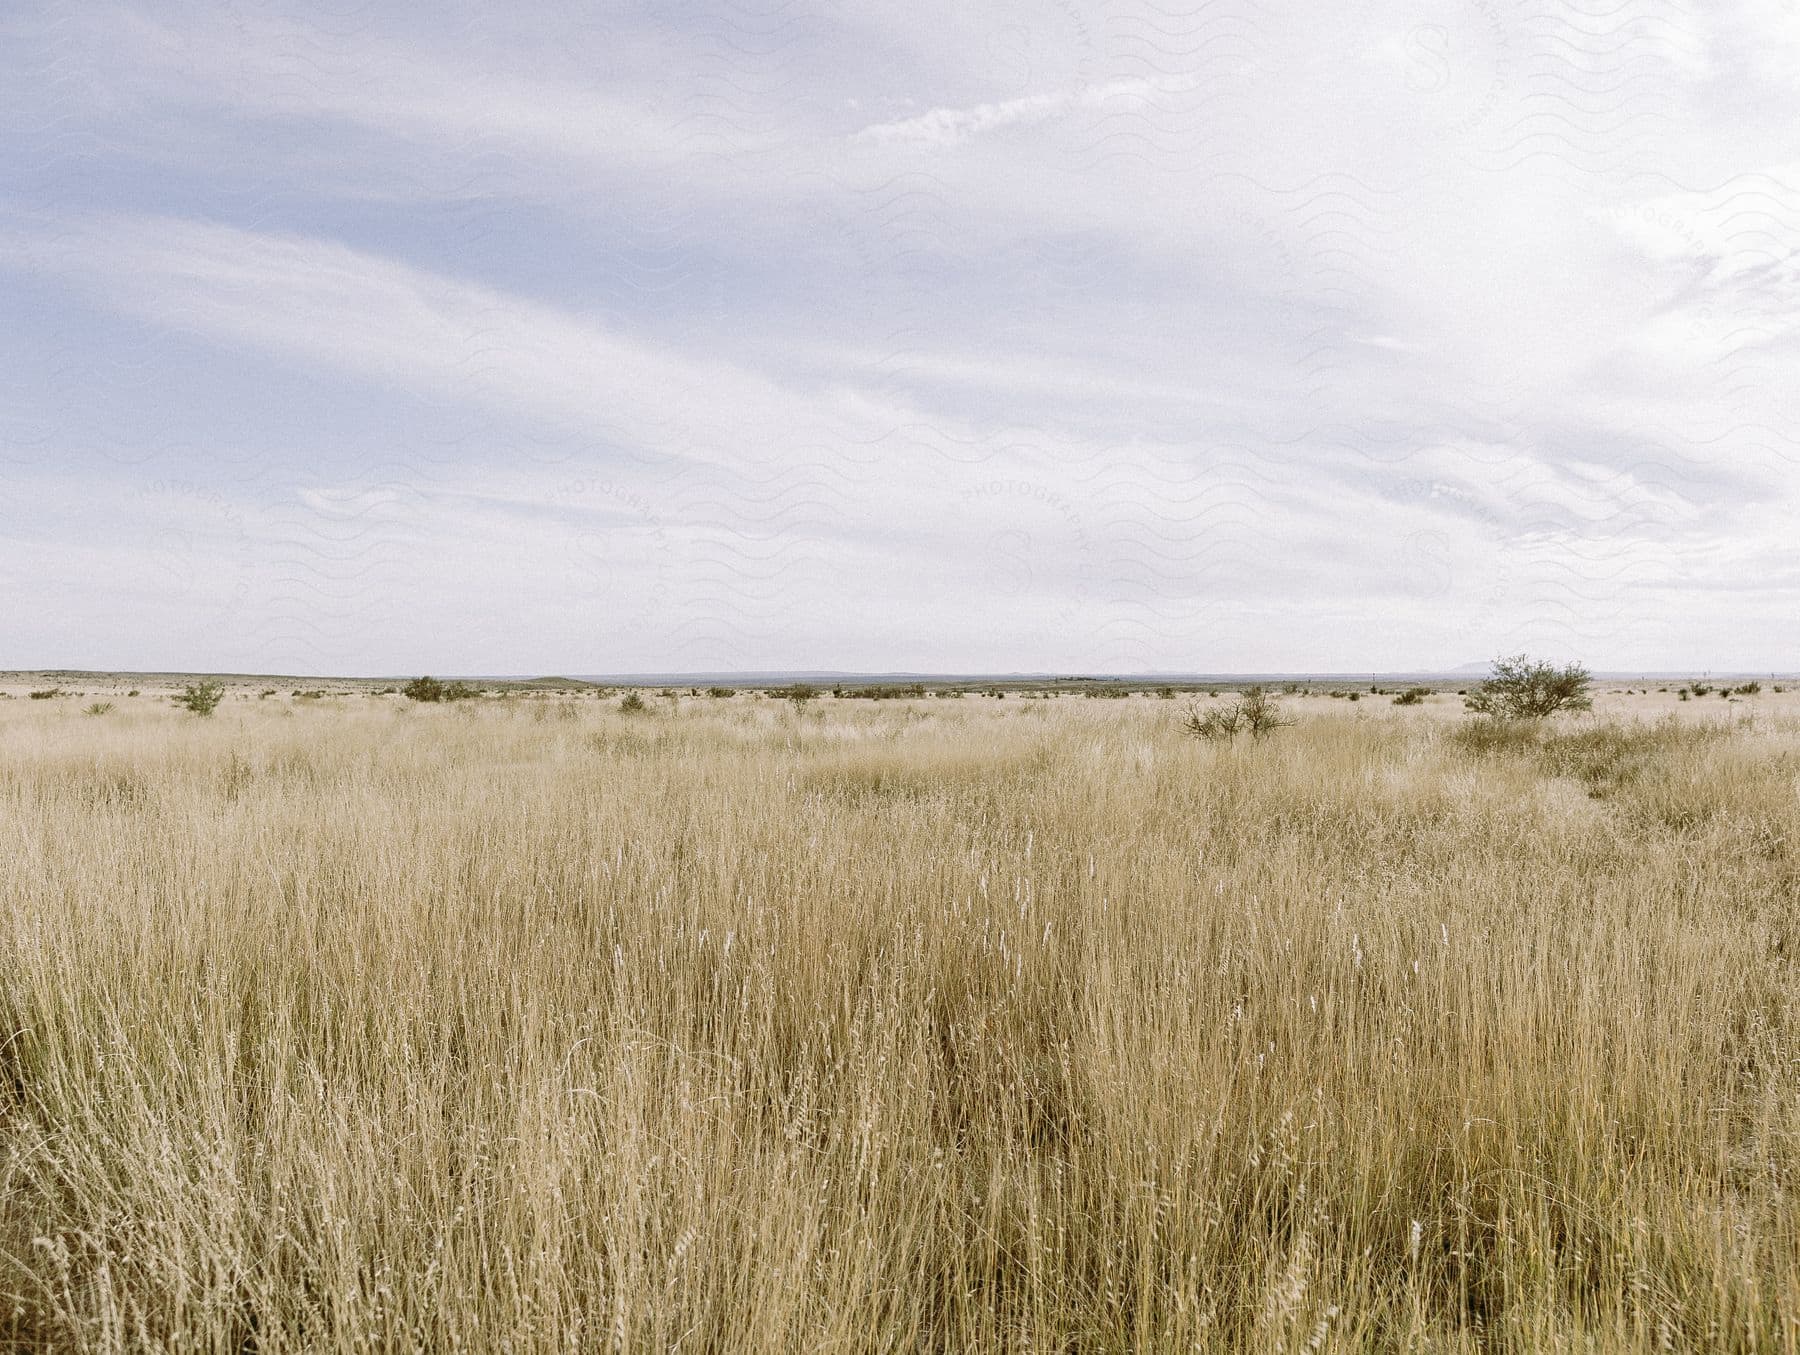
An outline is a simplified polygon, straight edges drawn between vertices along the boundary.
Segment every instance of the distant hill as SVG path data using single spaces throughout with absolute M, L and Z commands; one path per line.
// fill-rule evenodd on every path
M 1376 671 L 1072 673 L 1064 671 L 995 673 L 959 672 L 808 670 L 715 671 L 561 675 L 513 675 L 434 673 L 435 677 L 513 690 L 578 691 L 609 686 L 705 687 L 767 687 L 802 682 L 826 686 L 871 686 L 907 684 L 1083 687 L 1106 684 L 1155 685 L 1330 684 L 1467 683 L 1487 676 L 1492 664 L 1485 661 L 1450 668 Z M 398 686 L 418 674 L 390 676 L 356 676 L 39 669 L 0 671 L 0 684 L 63 685 L 136 683 L 158 686 L 176 685 L 209 677 L 234 686 L 334 684 L 361 687 Z M 1592 675 L 1599 681 L 1671 682 L 1693 677 L 1792 680 L 1797 670 L 1697 669 L 1677 670 L 1598 670 Z

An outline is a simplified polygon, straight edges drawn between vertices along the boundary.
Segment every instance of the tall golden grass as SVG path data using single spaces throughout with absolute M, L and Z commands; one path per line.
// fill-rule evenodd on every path
M 0 1333 L 17 1348 L 102 1351 L 1794 1351 L 1800 1344 L 1796 1132 L 1800 1127 L 1800 733 L 1788 722 L 1659 724 L 1602 714 L 1525 740 L 1460 737 L 1450 715 L 1305 700 L 1296 727 L 1228 748 L 1184 740 L 1167 701 L 1083 701 L 661 701 L 636 718 L 590 698 L 403 708 L 391 700 L 232 700 L 208 721 L 139 699 L 93 719 L 68 702 L 0 702 L 0 1295 Z

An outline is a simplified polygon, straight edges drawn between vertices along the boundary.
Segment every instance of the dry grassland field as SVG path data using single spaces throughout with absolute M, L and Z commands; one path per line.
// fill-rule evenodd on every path
M 1770 691 L 1724 702 L 1601 690 L 1595 713 L 1489 738 L 1452 693 L 1401 709 L 1385 698 L 1287 697 L 1292 726 L 1227 746 L 1187 738 L 1179 700 L 893 700 L 648 697 L 641 715 L 608 698 L 542 693 L 423 706 L 362 691 L 307 699 L 234 688 L 210 719 L 122 690 L 0 702 L 0 1334 L 16 1350 L 255 1352 L 342 1351 L 1791 1351 L 1800 1348 L 1800 1101 L 1800 695 Z

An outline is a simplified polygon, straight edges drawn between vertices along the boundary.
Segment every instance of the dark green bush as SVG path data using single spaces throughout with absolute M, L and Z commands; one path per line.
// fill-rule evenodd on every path
M 478 695 L 477 689 L 468 684 L 460 682 L 443 682 L 429 676 L 423 676 L 409 682 L 401 690 L 403 695 L 417 702 L 432 703 L 470 699 Z
M 176 699 L 177 704 L 198 716 L 210 716 L 222 700 L 226 690 L 221 683 L 211 680 L 204 680 L 197 683 L 188 684 Z
M 1470 711 L 1504 719 L 1540 719 L 1560 711 L 1584 711 L 1592 709 L 1591 676 L 1583 666 L 1575 662 L 1561 667 L 1546 661 L 1530 659 L 1523 654 L 1494 660 L 1492 676 L 1464 701 Z

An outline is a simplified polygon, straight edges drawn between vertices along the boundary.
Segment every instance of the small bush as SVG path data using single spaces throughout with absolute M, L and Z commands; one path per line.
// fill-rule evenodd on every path
M 1262 686 L 1253 686 L 1247 690 L 1237 704 L 1246 726 L 1253 737 L 1260 739 L 1277 728 L 1293 723 L 1283 718 L 1277 702 Z
M 1196 702 L 1189 709 L 1183 720 L 1183 728 L 1193 737 L 1207 741 L 1234 741 L 1242 726 L 1242 715 L 1236 703 L 1227 706 L 1204 709 Z
M 63 689 L 57 687 L 43 690 L 35 690 L 28 693 L 29 699 L 36 700 L 46 700 L 60 697 L 65 694 Z
M 113 702 L 94 702 L 85 708 L 84 713 L 89 716 L 103 716 L 113 710 Z
M 1393 705 L 1409 706 L 1422 704 L 1424 700 L 1430 693 L 1429 688 L 1419 687 L 1412 687 L 1393 697 Z
M 729 699 L 735 697 L 736 692 L 733 688 L 721 686 L 712 686 L 707 689 L 706 694 L 710 697 L 716 699 Z
M 1523 654 L 1494 660 L 1492 676 L 1464 702 L 1470 711 L 1503 719 L 1540 719 L 1561 711 L 1584 711 L 1592 709 L 1589 672 L 1577 662 L 1561 667 L 1547 661 L 1533 660 Z
M 1194 737 L 1209 741 L 1233 742 L 1240 731 L 1247 731 L 1256 739 L 1261 739 L 1274 730 L 1292 723 L 1282 717 L 1277 700 L 1261 686 L 1254 686 L 1247 689 L 1237 701 L 1202 711 L 1198 701 L 1191 705 L 1182 723 L 1185 730 Z
M 429 676 L 423 676 L 409 682 L 401 690 L 403 695 L 417 702 L 432 703 L 471 699 L 478 694 L 477 689 L 463 682 L 442 682 Z
M 224 685 L 211 679 L 187 685 L 176 699 L 178 705 L 198 716 L 210 716 L 222 700 L 225 693 Z
M 793 704 L 797 712 L 803 709 L 806 704 L 818 696 L 818 690 L 815 686 L 805 683 L 796 683 L 778 691 L 777 695 Z
M 626 693 L 619 705 L 620 712 L 629 715 L 646 713 L 650 708 L 639 692 L 634 690 Z

